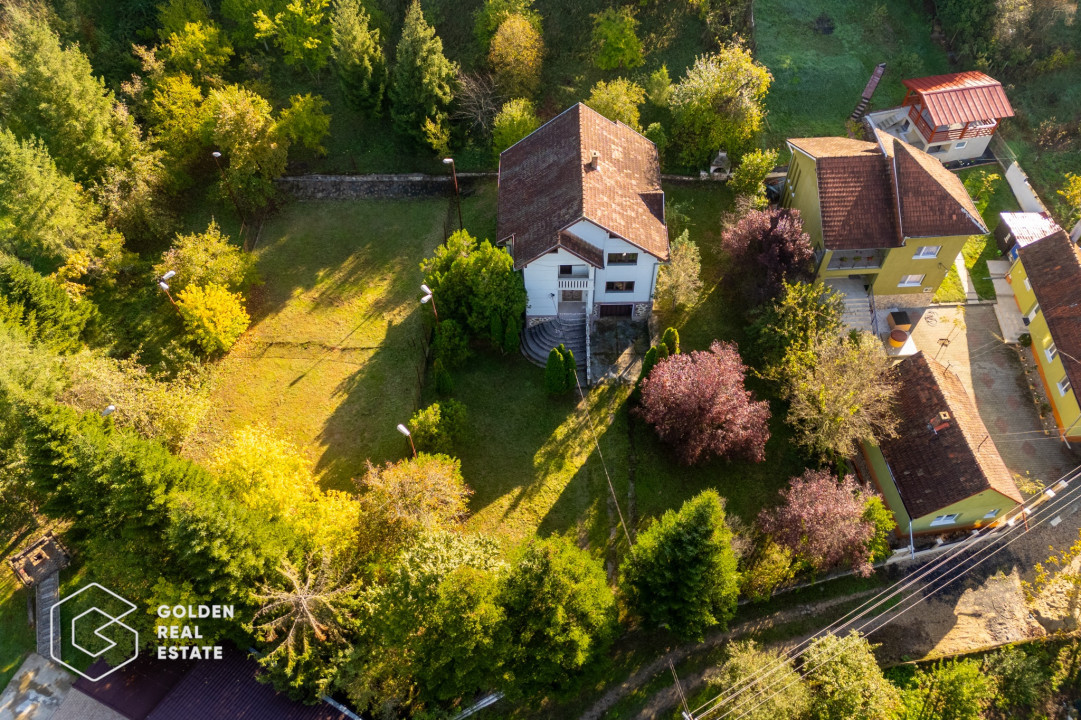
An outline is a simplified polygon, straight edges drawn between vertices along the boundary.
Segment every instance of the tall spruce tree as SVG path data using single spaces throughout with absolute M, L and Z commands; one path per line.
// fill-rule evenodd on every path
M 398 44 L 390 91 L 391 114 L 395 127 L 401 132 L 423 142 L 425 121 L 429 120 L 438 125 L 445 123 L 448 107 L 453 98 L 456 66 L 443 55 L 442 41 L 424 18 L 419 0 L 414 0 L 406 15 L 401 39 Z
M 567 377 L 562 353 L 559 348 L 553 348 L 550 352 L 547 360 L 545 372 L 545 387 L 547 392 L 552 395 L 560 395 L 567 391 Z
M 347 101 L 352 107 L 370 109 L 378 112 L 382 104 L 387 80 L 387 63 L 380 30 L 372 26 L 370 17 L 358 0 L 337 0 L 333 22 L 332 51 L 342 89 Z

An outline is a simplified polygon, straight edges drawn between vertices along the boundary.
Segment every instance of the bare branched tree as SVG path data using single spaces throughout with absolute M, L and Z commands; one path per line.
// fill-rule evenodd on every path
M 496 85 L 491 76 L 481 73 L 459 73 L 458 77 L 459 89 L 457 100 L 458 109 L 454 114 L 455 119 L 468 121 L 470 130 L 485 138 L 490 136 L 494 119 L 500 108 L 500 100 Z

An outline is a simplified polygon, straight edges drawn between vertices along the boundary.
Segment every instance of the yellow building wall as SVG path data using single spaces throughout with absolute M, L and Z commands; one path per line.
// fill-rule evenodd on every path
M 1033 311 L 1037 306 L 1035 294 L 1026 284 L 1027 274 L 1019 258 L 1011 268 L 1009 279 L 1017 305 L 1022 314 L 1030 318 L 1027 330 L 1032 340 L 1030 350 L 1035 361 L 1059 431 L 1070 441 L 1081 440 L 1081 406 L 1072 387 L 1063 395 L 1057 386 L 1066 376 L 1061 354 L 1056 354 L 1052 360 L 1047 353 L 1053 340 L 1042 310 Z
M 799 150 L 792 147 L 786 184 L 782 204 L 786 207 L 800 210 L 804 231 L 808 233 L 815 249 L 820 251 L 822 247 L 822 227 L 815 160 Z

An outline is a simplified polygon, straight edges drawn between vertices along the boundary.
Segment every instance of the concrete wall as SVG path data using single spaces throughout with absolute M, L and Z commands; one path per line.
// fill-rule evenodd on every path
M 378 198 L 402 198 L 453 195 L 453 182 L 450 176 L 435 176 L 420 174 L 394 175 L 374 174 L 370 175 L 342 176 L 318 175 L 287 176 L 277 179 L 274 184 L 278 190 L 298 200 L 332 200 Z M 463 189 L 479 178 L 494 179 L 496 174 L 458 174 L 459 184 Z
M 1046 212 L 1047 210 L 1032 188 L 1027 176 L 1016 162 L 1012 162 L 1005 170 L 1004 176 L 1015 196 L 1022 210 L 1029 212 Z
M 937 142 L 928 145 L 926 152 L 943 163 L 980 157 L 984 153 L 991 140 L 992 134 L 962 139 Z M 941 147 L 945 151 L 939 152 L 931 152 L 935 147 Z M 960 143 L 964 143 L 963 148 L 957 148 Z

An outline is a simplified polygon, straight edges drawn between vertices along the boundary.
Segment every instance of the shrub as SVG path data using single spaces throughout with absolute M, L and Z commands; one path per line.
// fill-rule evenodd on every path
M 1038 658 L 1030 656 L 1019 647 L 1007 647 L 983 657 L 983 670 L 985 674 L 995 679 L 997 688 L 996 706 L 1003 710 L 1032 707 L 1049 695 L 1048 686 L 1050 678 L 1047 671 Z
M 502 349 L 504 353 L 510 353 L 514 352 L 519 348 L 521 329 L 521 323 L 517 317 L 511 317 L 506 324 L 502 345 Z
M 29 335 L 61 352 L 73 352 L 82 347 L 82 338 L 87 326 L 96 315 L 96 307 L 87 300 L 72 300 L 60 285 L 48 278 L 43 277 L 26 264 L 14 258 L 0 254 L 0 305 L 5 305 L 2 314 L 14 320 L 26 330 Z
M 767 537 L 752 556 L 747 569 L 741 574 L 742 584 L 742 591 L 747 598 L 753 602 L 763 602 L 769 599 L 776 588 L 794 577 L 793 555 L 791 550 Z
M 592 39 L 594 65 L 603 70 L 610 70 L 622 67 L 631 68 L 644 64 L 644 57 L 641 43 L 636 34 L 638 22 L 630 8 L 624 7 L 619 9 L 609 8 L 593 16 L 594 22 Z
M 458 460 L 447 455 L 420 453 L 417 457 L 376 467 L 369 462 L 366 475 L 358 482 L 364 531 L 372 536 L 365 545 L 383 550 L 407 541 L 425 532 L 454 529 L 467 514 L 469 497 L 473 492 L 464 482 Z
M 432 373 L 434 385 L 437 393 L 444 395 L 449 394 L 453 389 L 453 381 L 450 374 L 446 369 L 441 359 L 437 358 L 433 363 Z
M 566 390 L 573 392 L 579 388 L 579 384 L 577 374 L 576 360 L 572 351 L 566 348 L 561 344 L 559 348 L 562 356 L 563 365 L 565 376 Z
M 436 327 L 434 339 L 432 344 L 433 354 L 436 362 L 440 362 L 445 369 L 455 369 L 462 366 L 470 354 L 467 334 L 458 322 L 453 319 L 441 320 Z
M 669 327 L 664 332 L 660 341 L 668 348 L 669 355 L 676 355 L 680 353 L 679 336 L 678 330 L 673 327 Z
M 516 98 L 505 103 L 495 117 L 493 124 L 493 146 L 497 155 L 530 134 L 539 127 L 540 123 L 536 115 L 532 101 L 522 98 Z
M 812 717 L 818 720 L 896 720 L 904 713 L 899 691 L 885 678 L 873 654 L 874 646 L 853 630 L 849 635 L 842 637 L 829 634 L 815 641 L 805 652 L 803 667 L 812 695 Z
M 777 151 L 756 149 L 743 156 L 728 182 L 728 186 L 736 196 L 747 196 L 759 199 L 765 203 L 765 178 L 775 168 L 778 158 Z
M 177 305 L 188 333 L 197 345 L 208 355 L 228 351 L 250 324 L 250 318 L 243 306 L 243 298 L 237 293 L 233 293 L 223 286 L 215 283 L 204 286 L 190 285 L 177 295 Z
M 979 720 L 995 695 L 994 680 L 981 672 L 980 663 L 972 658 L 945 662 L 940 660 L 928 670 L 921 669 L 917 670 L 913 683 L 903 692 L 903 700 L 908 712 L 908 718 L 932 717 L 938 720 Z
M 865 504 L 862 520 L 872 526 L 873 534 L 868 543 L 869 561 L 874 564 L 891 556 L 892 550 L 890 541 L 897 524 L 892 512 L 886 506 L 881 498 L 876 495 L 868 499 Z
M 633 552 L 622 563 L 620 585 L 631 611 L 652 627 L 666 627 L 683 639 L 700 639 L 708 629 L 718 626 L 723 628 L 735 612 L 739 583 L 736 558 L 732 548 L 732 533 L 726 524 L 722 501 L 715 491 L 707 490 L 684 503 L 678 512 L 670 510 L 638 536 Z
M 527 17 L 519 14 L 510 14 L 499 26 L 497 31 L 492 39 L 488 59 L 494 71 L 497 84 L 502 92 L 511 97 L 527 97 L 535 93 L 539 84 L 544 46 L 541 35 Z
M 442 402 L 432 404 L 416 412 L 408 422 L 417 449 L 437 453 L 450 454 L 463 437 L 466 430 L 466 408 L 462 403 L 449 399 Z
M 656 365 L 642 384 L 642 401 L 638 413 L 654 428 L 661 440 L 674 447 L 680 462 L 693 465 L 714 457 L 746 459 L 757 462 L 764 460 L 764 447 L 770 435 L 768 425 L 770 414 L 768 401 L 755 401 L 751 392 L 744 389 L 745 369 L 735 344 L 714 341 L 708 353 L 699 351 L 671 356 Z
M 567 385 L 567 373 L 563 355 L 559 348 L 553 348 L 550 352 L 547 361 L 545 371 L 545 387 L 547 392 L 551 395 L 559 395 L 564 393 L 569 389 Z
M 231 243 L 229 237 L 221 233 L 220 226 L 212 220 L 204 233 L 177 234 L 172 247 L 163 254 L 161 262 L 154 266 L 154 274 L 159 277 L 171 270 L 177 273 L 168 283 L 177 291 L 191 285 L 219 284 L 234 292 L 241 291 L 258 280 L 254 256 Z
M 697 301 L 702 285 L 700 277 L 701 265 L 701 257 L 698 245 L 689 239 L 689 231 L 685 230 L 671 242 L 669 263 L 660 266 L 658 273 L 656 296 L 660 306 L 672 309 L 693 305 Z
M 656 122 L 651 124 L 643 131 L 643 135 L 657 146 L 658 154 L 662 156 L 669 143 L 669 139 L 663 126 Z
M 639 123 L 639 108 L 645 97 L 645 91 L 637 84 L 623 78 L 618 78 L 610 82 L 600 81 L 595 84 L 585 104 L 610 120 L 621 122 L 636 130 L 641 130 Z
M 670 98 L 672 86 L 671 80 L 666 65 L 662 65 L 661 67 L 649 75 L 645 84 L 645 88 L 646 96 L 653 105 L 662 108 L 667 107 Z

